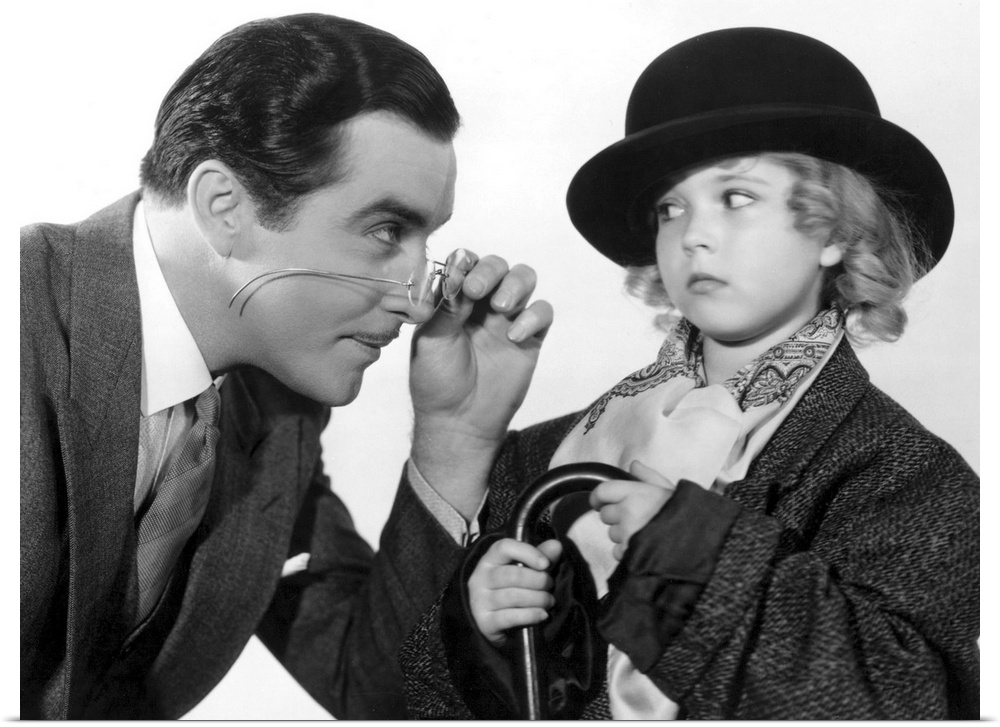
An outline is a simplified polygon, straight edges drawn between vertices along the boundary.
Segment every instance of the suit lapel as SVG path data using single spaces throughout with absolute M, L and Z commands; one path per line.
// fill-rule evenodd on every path
M 102 671 L 102 661 L 110 658 L 124 637 L 125 625 L 121 618 L 123 595 L 128 569 L 124 567 L 132 534 L 132 506 L 137 450 L 141 360 L 141 325 L 132 247 L 132 218 L 138 194 L 123 199 L 79 225 L 74 243 L 71 283 L 70 380 L 71 425 L 63 431 L 62 454 L 65 464 L 69 557 L 69 588 L 67 650 L 69 714 L 77 713 L 75 702 L 85 690 L 81 682 Z

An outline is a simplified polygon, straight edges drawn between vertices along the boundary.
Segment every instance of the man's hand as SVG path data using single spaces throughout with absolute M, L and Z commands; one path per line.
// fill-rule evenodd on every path
M 672 496 L 675 486 L 655 471 L 635 460 L 630 467 L 630 471 L 639 481 L 614 480 L 603 482 L 591 491 L 589 502 L 592 508 L 599 511 L 601 521 L 608 525 L 608 536 L 615 544 L 613 552 L 615 559 L 622 560 L 626 551 L 629 539 L 652 519 Z
M 536 364 L 542 341 L 553 320 L 552 306 L 541 300 L 528 303 L 537 282 L 533 269 L 520 264 L 511 268 L 498 256 L 479 257 L 465 250 L 457 250 L 449 257 L 445 285 L 446 302 L 431 320 L 415 329 L 411 353 L 410 386 L 415 416 L 413 462 L 430 484 L 465 517 L 471 517 L 482 498 L 488 473 L 511 419 L 523 401 Z

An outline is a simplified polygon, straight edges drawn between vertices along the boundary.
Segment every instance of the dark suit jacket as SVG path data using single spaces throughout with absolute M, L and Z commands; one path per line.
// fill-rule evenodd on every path
M 136 193 L 75 226 L 35 225 L 21 231 L 21 717 L 55 718 L 89 716 L 180 717 L 218 684 L 254 631 L 316 699 L 338 717 L 398 717 L 402 714 L 401 678 L 395 654 L 402 637 L 445 584 L 460 551 L 402 482 L 376 556 L 354 529 L 351 518 L 323 475 L 319 439 L 330 410 L 294 393 L 263 372 L 249 369 L 232 372 L 224 383 L 216 472 L 207 513 L 181 559 L 188 579 L 162 634 L 152 635 L 152 657 L 124 682 L 114 668 L 128 663 L 134 639 L 125 640 L 135 604 L 135 539 L 132 504 L 137 455 L 142 334 L 131 240 Z M 291 555 L 305 551 L 313 554 L 308 573 L 280 580 L 281 565 Z
M 629 552 L 612 578 L 612 593 L 598 608 L 601 636 L 623 650 L 681 710 L 681 717 L 708 719 L 978 718 L 979 694 L 979 479 L 959 455 L 871 384 L 848 343 L 843 343 L 740 481 L 723 498 L 692 485 L 681 486 L 655 518 L 629 541 Z M 467 627 L 465 643 L 457 643 L 455 623 L 442 635 L 440 598 L 403 645 L 400 658 L 407 678 L 407 704 L 411 717 L 510 717 L 512 705 L 504 704 L 503 665 L 475 680 L 467 678 L 477 665 L 505 663 Z M 582 414 L 574 414 L 510 435 L 492 473 L 484 533 L 503 527 L 518 493 L 547 469 L 552 453 Z M 584 709 L 584 716 L 608 716 L 604 686 Z

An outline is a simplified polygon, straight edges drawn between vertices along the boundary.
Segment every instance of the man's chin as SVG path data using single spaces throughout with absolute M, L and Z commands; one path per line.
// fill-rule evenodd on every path
M 320 398 L 316 399 L 321 403 L 331 407 L 338 407 L 345 406 L 353 402 L 359 395 L 363 379 L 363 372 L 359 371 L 356 376 L 351 376 L 349 380 L 342 381 L 342 385 L 331 389 L 325 389 L 320 392 Z
M 332 379 L 328 377 L 310 377 L 286 382 L 287 386 L 301 395 L 326 406 L 333 407 L 339 407 L 348 405 L 358 397 L 363 380 L 363 370 L 358 370 L 343 373 Z

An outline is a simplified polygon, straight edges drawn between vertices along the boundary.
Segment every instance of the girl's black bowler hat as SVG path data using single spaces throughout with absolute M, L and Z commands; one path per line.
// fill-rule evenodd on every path
M 941 258 L 950 240 L 954 218 L 952 195 L 945 174 L 931 152 L 910 133 L 882 118 L 872 90 L 860 71 L 838 51 L 810 37 L 782 30 L 763 28 L 734 28 L 701 34 L 667 50 L 651 63 L 636 82 L 627 107 L 625 138 L 597 154 L 578 171 L 568 188 L 567 203 L 572 223 L 597 250 L 621 266 L 655 264 L 654 241 L 646 220 L 656 188 L 670 175 L 713 158 L 770 151 L 799 152 L 838 163 L 863 173 L 893 192 L 928 249 L 917 252 L 927 270 Z

